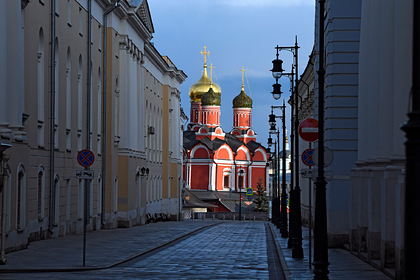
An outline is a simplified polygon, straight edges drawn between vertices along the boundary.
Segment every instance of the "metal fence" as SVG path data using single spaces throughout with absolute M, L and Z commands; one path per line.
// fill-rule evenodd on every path
M 238 221 L 239 219 L 239 212 L 198 212 L 188 211 L 183 210 L 184 215 L 184 219 L 202 219 L 225 220 L 234 220 Z M 268 221 L 269 215 L 268 217 L 268 212 L 243 212 L 242 215 L 242 220 Z

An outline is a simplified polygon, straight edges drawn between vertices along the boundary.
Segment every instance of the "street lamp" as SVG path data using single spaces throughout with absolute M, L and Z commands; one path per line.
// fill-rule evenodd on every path
M 279 228 L 281 228 L 280 202 L 279 189 L 279 132 L 276 128 L 275 124 L 275 120 L 276 116 L 272 113 L 269 117 L 270 129 L 269 133 L 277 135 L 277 141 L 273 144 L 275 144 L 275 158 L 274 162 L 275 170 L 275 177 L 274 175 L 275 181 L 274 187 L 273 204 L 273 223 Z M 272 109 L 273 111 L 273 107 L 272 105 Z
M 273 138 L 272 140 L 271 135 L 273 132 L 273 128 L 275 132 L 275 127 L 272 126 L 269 132 L 268 145 L 270 148 L 274 143 L 274 150 L 272 160 L 272 164 L 274 171 L 273 181 L 272 202 L 272 224 L 277 225 L 278 218 L 277 207 L 278 209 L 276 202 L 277 204 L 277 147 L 276 142 L 273 142 Z
M 271 125 L 270 132 L 272 134 L 277 134 L 277 142 L 279 147 L 280 141 L 279 138 L 279 130 L 275 131 L 275 125 L 276 121 L 275 118 L 279 118 L 282 120 L 283 140 L 282 168 L 282 176 L 281 201 L 280 198 L 280 194 L 278 194 L 280 190 L 280 180 L 278 179 L 277 184 L 277 199 L 278 203 L 277 207 L 279 210 L 279 218 L 280 231 L 283 237 L 287 238 L 288 236 L 287 206 L 287 201 L 286 178 L 286 139 L 285 116 L 285 104 L 283 100 L 283 106 L 271 106 L 272 112 L 269 116 L 269 124 Z M 273 109 L 276 108 L 282 109 L 282 116 L 277 116 L 273 114 Z M 279 162 L 280 156 L 280 149 L 278 148 L 278 151 L 277 157 Z M 280 169 L 280 164 L 278 164 L 278 169 Z M 281 174 L 278 171 L 277 174 Z M 271 136 L 269 140 L 270 143 Z M 276 178 L 280 177 L 278 175 Z M 281 202 L 281 207 L 279 206 Z
M 282 85 L 278 84 L 278 79 L 282 76 L 282 72 L 285 71 L 282 69 L 282 65 L 283 61 L 279 59 L 279 49 L 277 49 L 276 59 L 272 61 L 273 65 L 273 69 L 271 70 L 272 72 L 273 77 L 276 79 L 276 83 L 274 84 L 273 85 L 273 92 L 270 92 L 273 94 L 273 98 L 276 100 L 280 99 L 282 93 L 281 90 L 281 86 Z
M 419 1 L 413 1 L 413 41 L 412 45 L 413 49 L 412 69 L 412 84 L 410 100 L 411 106 L 408 113 L 408 119 L 402 128 L 405 131 L 407 140 L 405 143 L 406 167 L 405 180 L 405 211 L 404 240 L 405 244 L 404 253 L 404 265 L 403 270 L 405 274 L 405 279 L 414 279 L 419 276 L 420 270 L 419 264 L 420 258 L 417 253 L 420 248 L 419 233 L 419 205 L 418 200 L 420 193 L 418 186 L 418 172 L 420 168 L 420 147 L 419 143 L 420 137 L 420 90 L 419 92 L 420 84 L 419 78 L 420 76 L 420 69 L 419 65 L 420 57 L 417 51 L 420 46 L 420 17 L 418 16 L 420 11 L 420 5 Z
M 319 56 L 318 83 L 318 155 L 318 175 L 315 182 L 315 213 L 314 217 L 315 221 L 314 232 L 314 259 L 313 263 L 314 267 L 314 279 L 324 280 L 328 280 L 328 268 L 329 264 L 328 259 L 328 243 L 327 222 L 326 199 L 326 182 L 324 174 L 324 136 L 323 132 L 324 128 L 324 79 L 325 75 L 324 62 L 324 8 L 325 0 L 319 0 L 319 51 L 318 58 Z
M 242 199 L 241 184 L 243 184 L 243 178 L 244 170 L 242 169 L 239 170 L 238 185 L 240 195 L 239 208 L 239 221 L 242 221 L 241 209 L 242 207 Z
M 278 44 L 275 48 L 277 51 L 276 58 L 273 62 L 273 67 L 272 72 L 273 76 L 276 80 L 276 85 L 278 80 L 281 76 L 286 75 L 292 78 L 292 95 L 291 99 L 292 103 L 292 120 L 295 133 L 294 143 L 294 165 L 295 163 L 294 171 L 295 183 L 294 188 L 292 187 L 290 193 L 290 215 L 291 220 L 289 240 L 289 246 L 291 240 L 293 245 L 292 254 L 292 258 L 303 258 L 301 218 L 300 193 L 301 191 L 299 185 L 299 162 L 297 159 L 299 152 L 298 125 L 299 127 L 298 110 L 298 49 L 297 38 L 296 36 L 295 45 L 291 47 L 279 47 Z M 293 53 L 294 61 L 291 73 L 283 73 L 282 64 L 282 60 L 279 59 L 279 50 L 287 50 Z M 294 117 L 293 114 L 293 107 L 294 109 Z M 295 72 L 292 72 L 294 68 Z M 293 154 L 293 147 L 292 152 Z

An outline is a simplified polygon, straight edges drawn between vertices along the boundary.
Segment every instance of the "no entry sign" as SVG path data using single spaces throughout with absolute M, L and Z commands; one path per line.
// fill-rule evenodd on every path
M 80 151 L 77 156 L 77 160 L 80 165 L 84 167 L 87 167 L 92 165 L 94 161 L 94 155 L 92 151 L 86 149 Z
M 311 142 L 316 141 L 318 138 L 318 121 L 312 118 L 308 118 L 304 120 L 299 124 L 299 134 L 302 139 L 306 141 Z

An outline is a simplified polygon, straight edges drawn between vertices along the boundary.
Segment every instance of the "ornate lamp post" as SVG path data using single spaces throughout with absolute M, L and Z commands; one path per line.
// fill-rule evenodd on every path
M 291 189 L 290 206 L 291 220 L 289 240 L 292 240 L 293 249 L 292 254 L 292 258 L 303 258 L 301 218 L 300 194 L 301 190 L 299 184 L 299 162 L 297 159 L 299 152 L 298 125 L 299 127 L 298 110 L 298 51 L 297 36 L 296 38 L 295 45 L 291 47 L 275 47 L 277 51 L 276 58 L 273 62 L 272 76 L 276 79 L 276 84 L 273 85 L 273 96 L 278 92 L 277 88 L 278 80 L 283 75 L 291 76 L 294 81 L 294 91 L 292 88 L 292 109 L 294 106 L 294 118 L 292 127 L 294 127 L 295 135 L 294 139 L 291 139 L 294 144 L 294 154 L 296 158 L 294 160 L 295 167 L 294 174 L 291 175 L 295 177 L 295 184 L 293 189 Z M 294 61 L 293 69 L 294 67 L 296 73 L 290 72 L 292 73 L 283 73 L 282 64 L 283 61 L 279 59 L 279 50 L 287 50 L 293 53 Z M 293 116 L 293 109 L 292 114 Z
M 324 136 L 323 132 L 324 128 L 324 78 L 325 74 L 324 65 L 324 8 L 325 0 L 319 0 L 319 58 L 318 83 L 318 152 L 318 176 L 315 182 L 315 208 L 314 245 L 314 271 L 314 280 L 328 280 L 328 264 L 328 243 L 327 222 L 326 199 L 326 185 L 327 183 L 324 176 Z
M 271 106 L 272 112 L 269 116 L 269 123 L 271 127 L 270 129 L 270 133 L 277 134 L 278 151 L 277 156 L 280 160 L 280 152 L 279 146 L 280 142 L 279 137 L 279 129 L 276 133 L 275 127 L 276 123 L 276 118 L 281 118 L 282 120 L 283 137 L 282 141 L 283 145 L 282 162 L 282 181 L 281 186 L 282 184 L 281 195 L 281 201 L 280 196 L 278 193 L 278 208 L 282 208 L 279 214 L 280 227 L 280 231 L 283 237 L 288 238 L 287 203 L 286 178 L 286 139 L 285 116 L 285 105 L 283 101 L 283 106 Z M 282 109 L 282 116 L 277 116 L 273 113 L 274 108 L 278 108 Z M 277 180 L 278 192 L 279 194 L 280 179 Z M 278 170 L 280 170 L 280 164 L 278 164 Z M 279 206 L 281 202 L 281 207 Z M 280 174 L 280 172 L 277 173 Z M 276 177 L 279 178 L 279 176 Z
M 274 169 L 273 184 L 272 205 L 272 223 L 277 226 L 279 220 L 278 211 L 277 213 L 278 206 L 277 202 L 278 190 L 278 181 L 277 176 L 278 178 L 277 161 L 278 161 L 277 142 L 273 142 L 273 140 L 271 137 L 272 131 L 270 128 L 270 133 L 269 131 L 270 136 L 268 139 L 268 146 L 271 147 L 274 143 L 274 151 L 273 155 L 274 155 L 272 162 Z
M 418 214 L 420 209 L 418 201 L 420 194 L 418 179 L 418 172 L 420 169 L 420 81 L 420 55 L 417 50 L 420 48 L 420 5 L 419 1 L 413 1 L 413 33 L 412 86 L 411 97 L 409 101 L 411 102 L 411 107 L 408 113 L 408 119 L 402 128 L 406 134 L 407 141 L 405 143 L 406 164 L 405 185 L 405 214 L 404 237 L 405 241 L 404 256 L 404 265 L 403 269 L 405 274 L 405 279 L 414 279 L 418 277 L 420 271 L 418 250 L 420 249 L 420 241 L 418 237 L 420 233 L 420 219 Z
M 239 170 L 238 185 L 240 197 L 239 204 L 239 221 L 242 221 L 241 208 L 242 210 L 242 191 L 241 193 L 243 182 L 243 175 L 244 171 L 241 169 Z

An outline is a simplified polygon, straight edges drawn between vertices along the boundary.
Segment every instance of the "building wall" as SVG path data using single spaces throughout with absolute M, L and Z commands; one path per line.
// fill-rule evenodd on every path
M 332 171 L 333 180 L 327 183 L 327 207 L 329 242 L 329 246 L 340 246 L 348 241 L 348 227 L 350 184 L 350 174 L 357 156 L 357 143 L 358 133 L 357 129 L 358 107 L 358 72 L 361 6 L 361 1 L 353 1 L 331 0 L 326 2 L 325 35 L 325 91 L 324 110 L 325 114 L 324 127 L 325 147 L 330 148 L 334 155 L 334 159 L 331 165 L 326 167 L 326 171 Z M 315 40 L 316 49 L 318 49 L 318 36 L 316 33 Z M 318 104 L 315 106 L 315 118 L 317 118 Z M 315 61 L 315 69 L 318 69 L 318 56 Z M 315 83 L 317 89 L 318 78 L 316 74 Z
M 166 83 L 180 95 L 179 88 L 186 75 L 164 59 L 150 42 L 153 27 L 145 25 L 150 18 L 141 20 L 126 0 L 120 1 L 119 6 L 108 16 L 106 77 L 104 74 L 103 15 L 110 7 L 108 1 L 92 1 L 92 38 L 88 43 L 88 1 L 56 1 L 55 21 L 56 37 L 51 39 L 51 10 L 52 0 L 36 1 L 23 1 L 7 0 L 0 25 L 0 32 L 6 40 L 0 49 L 0 53 L 3 63 L 0 69 L 2 82 L 8 86 L 0 88 L 0 135 L 0 159 L 3 154 L 10 156 L 7 171 L 9 178 L 6 188 L 7 229 L 6 252 L 28 247 L 28 243 L 36 240 L 74 234 L 82 231 L 85 182 L 76 177 L 76 171 L 84 168 L 76 162 L 78 151 L 88 148 L 95 154 L 95 161 L 90 168 L 94 173 L 94 179 L 85 187 L 89 193 L 89 221 L 88 230 L 97 230 L 101 228 L 126 227 L 145 223 L 146 213 L 162 213 L 162 142 L 163 128 L 162 99 L 162 86 Z M 91 46 L 91 86 L 88 88 L 88 46 Z M 171 174 L 176 178 L 181 178 L 181 169 L 178 165 Z M 55 42 L 55 61 L 51 61 L 51 41 Z M 106 102 L 106 119 L 102 119 L 104 95 Z M 53 91 L 51 67 L 56 66 Z M 172 104 L 179 116 L 180 104 L 176 102 Z M 91 101 L 89 118 L 87 105 L 89 91 Z M 154 134 L 147 133 L 150 125 L 156 129 Z M 149 167 L 149 175 L 142 172 L 142 167 Z M 102 160 L 106 160 L 106 170 L 103 175 Z M 180 192 L 174 191 L 173 197 L 180 198 Z M 181 142 L 177 141 L 179 158 Z M 105 121 L 106 135 L 101 129 Z M 51 130 L 52 115 L 55 121 Z M 52 134 L 56 144 L 52 145 Z M 102 93 L 106 84 L 106 94 Z M 140 5 L 147 5 L 147 0 Z
M 384 1 L 371 0 L 363 2 L 362 9 L 359 76 L 359 132 L 358 157 L 356 163 L 357 167 L 352 170 L 351 186 L 350 239 L 351 249 L 368 262 L 379 263 L 379 269 L 395 268 L 395 279 L 402 279 L 402 247 L 403 191 L 405 157 L 404 152 L 404 143 L 405 139 L 400 127 L 406 119 L 406 114 L 411 82 L 412 61 L 412 1 Z

